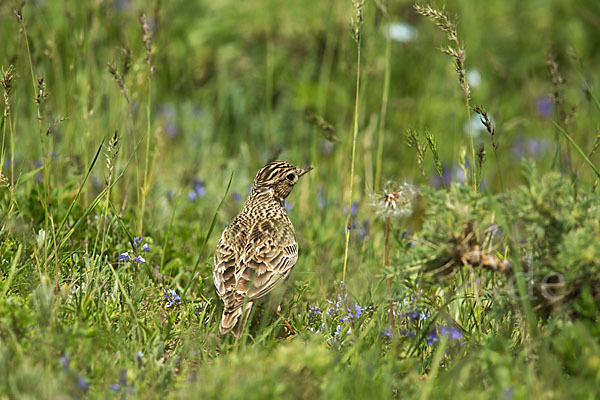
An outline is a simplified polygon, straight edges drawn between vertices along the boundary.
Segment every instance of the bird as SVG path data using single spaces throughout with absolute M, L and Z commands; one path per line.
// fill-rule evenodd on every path
M 294 227 L 287 215 L 284 203 L 301 176 L 314 169 L 310 167 L 301 168 L 284 161 L 274 161 L 268 163 L 258 171 L 242 209 L 222 233 L 214 255 L 213 278 L 216 291 L 224 304 L 219 330 L 219 335 L 226 335 L 229 331 L 238 339 L 243 332 L 254 303 L 268 294 L 289 277 L 298 257 L 298 247 Z

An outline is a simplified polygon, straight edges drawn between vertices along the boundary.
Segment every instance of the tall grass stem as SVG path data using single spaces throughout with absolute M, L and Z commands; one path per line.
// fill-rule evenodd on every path
M 357 64 L 356 81 L 355 104 L 354 111 L 353 134 L 350 177 L 350 183 L 348 203 L 348 213 L 346 227 L 346 234 L 343 269 L 342 280 L 346 282 L 346 276 L 350 235 L 351 227 L 353 186 L 356 149 L 356 146 L 358 134 L 359 108 L 361 61 L 361 50 L 360 37 L 357 41 Z

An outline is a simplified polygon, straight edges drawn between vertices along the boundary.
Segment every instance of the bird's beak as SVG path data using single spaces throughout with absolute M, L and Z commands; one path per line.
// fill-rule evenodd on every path
M 299 168 L 298 172 L 298 176 L 301 176 L 309 172 L 314 169 L 311 167 L 307 167 L 303 168 Z

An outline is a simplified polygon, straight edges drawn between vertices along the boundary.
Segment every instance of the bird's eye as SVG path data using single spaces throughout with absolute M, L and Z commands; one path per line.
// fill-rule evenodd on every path
M 291 173 L 287 175 L 286 178 L 291 181 L 293 181 L 295 177 L 296 176 L 292 173 Z

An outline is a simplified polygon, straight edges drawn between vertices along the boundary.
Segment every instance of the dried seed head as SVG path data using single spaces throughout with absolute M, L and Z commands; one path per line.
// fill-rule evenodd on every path
M 11 108 L 10 104 L 9 97 L 12 90 L 15 76 L 14 75 L 14 67 L 11 63 L 7 70 L 1 69 L 0 80 L 0 84 L 4 90 L 3 97 L 5 105 L 4 117 L 8 117 Z
M 498 148 L 498 144 L 494 141 L 495 135 L 495 128 L 492 122 L 487 113 L 484 109 L 479 106 L 475 105 L 473 109 L 480 116 L 480 120 L 485 127 L 488 132 L 490 133 L 493 147 L 496 151 Z
M 481 170 L 482 167 L 485 160 L 486 155 L 484 143 L 479 146 L 478 155 L 479 169 Z
M 352 22 L 352 35 L 353 39 L 356 43 L 360 43 L 360 36 L 361 26 L 363 22 L 363 12 L 364 0 L 352 0 L 354 15 L 351 20 Z
M 37 83 L 37 89 L 35 101 L 38 105 L 42 104 L 45 101 L 49 94 L 46 90 L 46 85 L 44 76 L 42 76 L 38 78 Z
M 56 118 L 48 127 L 46 132 L 46 136 L 48 136 L 52 135 L 55 131 L 56 127 L 63 123 L 66 119 L 64 116 L 63 116 Z
M 152 32 L 148 24 L 147 19 L 145 13 L 141 12 L 140 15 L 140 21 L 142 29 L 144 46 L 146 51 L 145 56 L 145 60 L 149 68 L 149 78 L 151 79 L 153 75 L 154 71 L 154 67 L 152 64 L 152 54 L 151 56 L 152 49 L 151 44 Z
M 107 63 L 107 68 L 109 72 L 114 78 L 121 90 L 121 91 L 125 98 L 128 104 L 129 103 L 130 104 L 129 92 L 125 84 L 124 80 L 117 70 L 109 63 Z
M 468 102 L 470 99 L 470 88 L 465 78 L 465 69 L 464 65 L 466 56 L 464 46 L 459 42 L 458 38 L 456 26 L 443 11 L 436 10 L 429 6 L 422 6 L 415 3 L 414 7 L 417 13 L 431 19 L 434 23 L 438 27 L 447 34 L 447 39 L 453 43 L 447 47 L 441 49 L 442 52 L 449 55 L 455 59 L 455 67 L 458 74 L 460 86 L 463 90 Z
M 118 133 L 115 129 L 114 135 L 111 138 L 106 148 L 106 154 L 105 152 L 107 171 L 107 175 L 105 180 L 106 186 L 109 186 L 111 182 L 114 165 L 114 161 L 119 152 L 118 148 L 119 140 Z
M 385 186 L 383 193 L 378 193 L 373 195 L 371 204 L 375 209 L 377 214 L 385 218 L 392 218 L 401 217 L 409 215 L 413 212 L 413 200 L 417 193 L 416 187 L 406 182 L 398 186 L 392 182 L 388 182 Z

